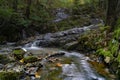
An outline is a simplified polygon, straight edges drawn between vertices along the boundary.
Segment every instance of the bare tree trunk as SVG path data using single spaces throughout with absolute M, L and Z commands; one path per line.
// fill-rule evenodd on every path
M 30 15 L 30 9 L 32 1 L 30 0 L 25 1 L 27 2 L 26 11 L 26 13 L 25 14 L 27 19 L 29 19 Z
M 115 24 L 116 26 L 117 17 L 117 13 L 116 9 L 117 9 L 118 0 L 107 0 L 107 8 L 106 12 L 107 10 L 106 15 L 106 25 L 107 25 L 111 26 L 111 30 L 114 29 Z

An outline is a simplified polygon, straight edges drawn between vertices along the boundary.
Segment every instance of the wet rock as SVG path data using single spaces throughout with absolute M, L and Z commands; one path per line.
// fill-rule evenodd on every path
M 9 63 L 5 65 L 5 69 L 9 70 L 7 69 L 13 69 L 15 67 L 16 63 Z
M 2 64 L 0 64 L 0 70 L 4 68 L 5 66 Z
M 65 53 L 63 52 L 59 52 L 54 54 L 53 54 L 47 57 L 47 58 L 54 57 L 59 57 L 65 55 Z
M 92 25 L 88 26 L 84 26 L 83 28 L 75 28 L 64 31 L 53 33 L 48 33 L 44 35 L 43 34 L 41 39 L 41 34 L 39 37 L 38 35 L 36 39 L 33 40 L 35 41 L 32 41 L 25 46 L 26 47 L 31 47 L 35 46 L 39 47 L 40 46 L 44 47 L 55 46 L 62 46 L 66 44 L 67 43 L 69 43 L 75 41 L 84 33 L 89 30 L 95 29 L 100 27 L 98 26 L 102 26 L 100 25 Z
M 23 72 L 24 71 L 24 67 L 26 66 L 22 65 L 16 65 L 12 70 L 15 72 Z
M 54 57 L 50 57 L 48 60 L 48 62 L 53 63 L 56 61 L 60 60 L 59 59 Z
M 34 55 L 30 52 L 26 52 L 24 55 L 24 57 L 31 56 L 32 56 Z
M 101 23 L 101 20 L 99 19 L 91 19 L 91 24 L 97 24 Z

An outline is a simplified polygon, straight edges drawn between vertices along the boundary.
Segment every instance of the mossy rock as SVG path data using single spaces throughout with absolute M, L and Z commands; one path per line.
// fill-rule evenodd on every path
M 14 49 L 16 50 L 12 50 L 14 51 L 12 52 L 14 57 L 16 60 L 20 60 L 23 59 L 25 53 L 26 52 L 21 49 Z
M 0 72 L 0 80 L 21 80 L 19 79 L 20 73 L 14 72 L 10 71 L 12 72 L 1 71 L 3 72 Z
M 0 54 L 0 63 L 5 64 L 9 62 L 10 61 L 8 57 L 6 55 L 2 54 Z
M 23 59 L 24 63 L 32 63 L 38 61 L 38 58 L 35 56 L 28 56 L 24 58 Z

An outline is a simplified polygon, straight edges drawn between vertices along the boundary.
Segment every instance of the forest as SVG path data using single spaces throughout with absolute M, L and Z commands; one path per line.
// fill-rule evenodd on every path
M 0 0 L 0 80 L 120 80 L 120 16 L 120 0 Z

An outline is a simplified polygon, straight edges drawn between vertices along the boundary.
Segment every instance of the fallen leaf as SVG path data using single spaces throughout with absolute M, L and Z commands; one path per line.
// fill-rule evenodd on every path
M 56 66 L 58 67 L 62 67 L 62 64 L 61 63 L 57 63 Z

